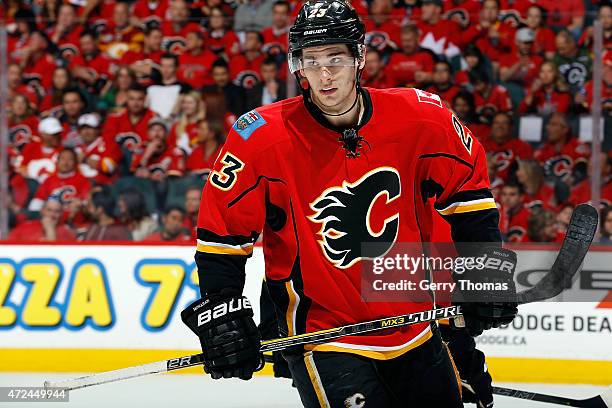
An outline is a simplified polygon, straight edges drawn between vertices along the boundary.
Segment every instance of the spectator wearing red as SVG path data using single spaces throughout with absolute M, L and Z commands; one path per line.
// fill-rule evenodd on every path
M 186 234 L 183 225 L 185 217 L 185 210 L 179 206 L 169 206 L 164 212 L 161 219 L 162 223 L 161 230 L 150 235 L 143 240 L 146 242 L 188 242 L 192 241 L 190 236 Z
M 549 184 L 545 183 L 544 170 L 537 161 L 531 159 L 525 160 L 517 159 L 518 167 L 515 175 L 519 183 L 523 186 L 525 198 L 525 206 L 530 209 L 541 207 L 552 209 L 557 207 L 557 203 L 554 190 Z
M 543 11 L 541 7 L 536 4 L 533 4 L 527 9 L 526 14 L 525 23 L 528 28 L 532 29 L 535 33 L 534 52 L 538 54 L 541 54 L 548 60 L 552 59 L 556 51 L 555 38 L 555 33 L 548 27 L 544 26 Z
M 535 153 L 535 157 L 541 164 L 544 168 L 546 176 L 559 179 L 568 182 L 573 173 L 581 168 L 586 172 L 586 164 L 589 158 L 590 152 L 589 146 L 572 136 L 570 127 L 566 117 L 563 113 L 553 113 L 546 124 L 547 138 L 546 143 L 539 149 Z
M 251 110 L 261 106 L 280 101 L 287 98 L 286 82 L 280 80 L 278 70 L 275 59 L 274 59 L 268 55 L 261 65 L 260 70 L 262 79 L 259 83 L 246 92 L 247 103 L 246 101 L 247 110 Z
M 278 59 L 280 63 L 286 56 L 288 48 L 288 33 L 291 25 L 290 14 L 290 6 L 288 2 L 284 0 L 279 0 L 274 3 L 272 11 L 272 26 L 265 28 L 262 33 L 264 39 L 262 48 L 263 52 Z
M 34 212 L 40 210 L 46 200 L 50 197 L 57 197 L 64 210 L 64 219 L 70 222 L 76 221 L 77 224 L 82 224 L 85 220 L 84 215 L 81 211 L 83 202 L 87 199 L 91 186 L 89 180 L 78 172 L 77 161 L 77 156 L 74 150 L 70 149 L 64 149 L 58 155 L 57 159 L 56 172 L 48 177 L 38 188 L 34 196 L 29 205 L 28 210 Z
M 146 97 L 146 93 L 144 88 L 138 85 L 134 85 L 129 90 L 127 94 L 127 104 L 124 110 L 108 116 L 107 120 L 103 129 L 103 137 L 107 140 L 114 140 L 123 148 L 133 153 L 139 151 L 144 145 L 147 140 L 147 136 L 148 122 L 155 116 L 154 112 L 148 109 L 145 103 Z
M 482 144 L 489 136 L 490 132 L 490 126 L 486 124 L 480 123 L 476 114 L 474 98 L 472 93 L 463 89 L 462 88 L 454 97 L 452 101 L 452 108 L 457 116 L 470 130 Z
M 419 35 L 418 28 L 412 24 L 401 28 L 400 41 L 401 50 L 391 54 L 389 61 L 385 68 L 385 72 L 392 87 L 421 87 L 426 83 L 430 82 L 433 75 L 434 61 L 434 57 L 430 51 L 423 49 L 419 46 Z
M 62 213 L 63 215 L 62 205 L 56 197 L 51 197 L 45 202 L 40 211 L 41 216 L 40 220 L 33 220 L 25 222 L 19 225 L 9 233 L 8 238 L 10 240 L 24 242 L 44 242 L 71 241 L 76 239 L 75 233 L 62 222 Z
M 29 104 L 33 107 L 37 106 L 40 98 L 39 97 L 44 91 L 39 85 L 36 89 L 25 84 L 23 80 L 23 71 L 19 64 L 15 63 L 10 63 L 7 67 L 7 74 L 6 74 L 8 89 L 8 97 L 9 99 L 17 95 L 23 95 L 27 97 Z
M 511 52 L 514 43 L 515 33 L 515 28 L 508 22 L 504 22 L 500 21 L 499 8 L 499 4 L 497 0 L 483 0 L 482 7 L 478 24 L 473 25 L 468 28 L 464 34 L 465 43 L 473 42 L 489 60 L 494 63 L 499 60 L 500 54 Z
M 88 113 L 79 117 L 78 124 L 80 139 L 84 142 L 75 149 L 78 156 L 79 168 L 79 172 L 86 177 L 92 180 L 96 184 L 109 184 L 116 180 L 118 167 L 121 157 L 121 150 L 115 141 L 111 139 L 104 139 L 101 135 L 101 128 L 100 117 L 95 113 Z
M 478 0 L 455 0 L 451 1 L 447 1 L 443 3 L 444 19 L 451 20 L 457 22 L 464 30 L 471 25 L 469 24 L 477 24 L 481 7 L 481 2 Z
M 43 94 L 45 89 L 49 87 L 51 83 L 51 75 L 48 75 L 55 69 L 56 65 L 54 57 L 49 53 L 51 45 L 50 41 L 46 35 L 41 31 L 36 30 L 31 33 L 28 44 L 24 49 L 24 53 L 25 57 L 22 62 L 23 74 L 23 78 L 28 85 L 38 89 L 39 96 Z
M 502 187 L 500 195 L 501 210 L 500 211 L 500 231 L 503 235 L 504 241 L 511 242 L 522 242 L 527 236 L 528 220 L 531 213 L 529 209 L 524 206 L 524 196 L 523 187 L 517 183 L 507 183 Z
M 46 93 L 40 105 L 39 110 L 42 116 L 47 116 L 56 115 L 58 111 L 61 111 L 63 94 L 67 90 L 75 87 L 75 83 L 69 70 L 65 67 L 56 67 L 52 74 L 52 79 L 50 88 L 46 90 Z
M 64 130 L 62 136 L 62 144 L 67 147 L 74 147 L 82 143 L 79 137 L 78 130 L 78 118 L 85 112 L 86 106 L 86 101 L 81 91 L 77 88 L 70 88 L 65 90 L 62 96 L 62 106 L 60 110 L 53 113 L 60 121 Z
M 538 3 L 542 8 L 546 10 L 547 18 L 546 25 L 556 28 L 563 28 L 569 30 L 577 39 L 584 24 L 585 9 L 583 0 L 565 0 L 561 1 L 555 0 L 539 0 Z
M 219 57 L 222 57 L 228 59 L 240 53 L 240 41 L 235 32 L 227 28 L 226 15 L 221 7 L 211 7 L 208 25 L 208 29 L 205 35 L 205 45 L 214 53 Z
M 515 40 L 516 40 L 515 47 L 511 53 L 505 53 L 500 55 L 500 80 L 506 82 L 511 82 L 516 83 L 524 88 L 529 88 L 534 80 L 538 75 L 543 58 L 533 52 L 533 46 L 535 39 L 535 32 L 526 26 L 516 31 Z
M 361 80 L 361 84 L 366 87 L 377 88 L 390 88 L 392 85 L 384 70 L 384 64 L 380 52 L 374 49 L 370 49 L 366 54 L 365 59 L 365 64 Z
M 83 237 L 83 241 L 124 241 L 131 240 L 131 235 L 129 229 L 124 225 L 118 223 L 114 217 L 115 201 L 111 192 L 107 189 L 99 189 L 99 191 L 92 190 L 86 207 L 88 217 L 93 221 L 92 225 L 87 229 Z
M 164 51 L 179 55 L 183 52 L 185 46 L 187 33 L 194 31 L 201 31 L 202 27 L 197 23 L 189 21 L 190 11 L 188 4 L 185 0 L 174 0 L 170 3 L 169 12 L 169 18 L 163 21 L 161 28 L 164 37 L 162 47 Z
M 142 50 L 130 50 L 123 54 L 121 61 L 121 65 L 127 65 L 136 73 L 139 83 L 144 86 L 152 85 L 155 71 L 159 72 L 160 61 L 163 54 L 161 47 L 162 45 L 163 35 L 160 28 L 154 26 L 145 29 L 144 36 L 143 46 Z
M 172 125 L 168 139 L 168 144 L 179 147 L 187 156 L 197 144 L 197 125 L 199 121 L 205 119 L 207 115 L 206 105 L 204 102 L 200 93 L 195 91 L 180 95 L 177 105 L 179 111 L 175 113 L 176 119 L 175 123 Z
M 199 89 L 206 85 L 210 85 L 213 83 L 210 70 L 211 71 L 212 65 L 217 58 L 215 54 L 204 47 L 204 34 L 200 31 L 193 31 L 186 34 L 185 50 L 179 57 L 179 65 L 177 75 L 179 80 L 189 85 L 193 88 Z
M 61 149 L 61 136 L 63 129 L 58 119 L 53 117 L 48 117 L 40 121 L 38 127 L 38 137 L 34 137 L 32 142 L 25 145 L 20 156 L 16 160 L 15 165 L 16 169 L 23 177 L 34 179 L 40 183 L 51 174 L 55 172 L 55 169 L 57 156 Z
M 364 20 L 366 30 L 365 43 L 369 48 L 374 49 L 384 54 L 395 50 L 399 49 L 401 27 L 399 21 L 392 16 L 393 4 L 391 0 L 373 0 L 370 5 L 369 18 Z
M 136 0 L 134 4 L 132 16 L 139 21 L 139 25 L 144 26 L 155 24 L 160 25 L 167 17 L 169 6 L 169 0 Z
M 14 17 L 15 29 L 11 32 L 9 27 L 8 33 L 8 51 L 8 59 L 17 63 L 21 62 L 24 57 L 22 48 L 26 46 L 28 42 L 31 31 L 32 33 L 36 28 L 35 15 L 28 9 L 20 8 L 15 12 Z M 5 20 L 5 24 L 10 27 L 8 21 Z
M 601 153 L 600 158 L 600 173 L 601 187 L 600 194 L 601 204 L 607 206 L 612 205 L 612 157 L 604 153 Z M 571 188 L 570 195 L 568 202 L 574 206 L 583 203 L 587 203 L 591 202 L 592 193 L 591 186 L 592 166 L 589 160 L 588 167 L 588 177 L 581 181 Z
M 252 88 L 261 81 L 260 67 L 266 56 L 262 51 L 263 41 L 263 37 L 261 33 L 256 31 L 247 31 L 245 34 L 245 39 L 242 53 L 232 57 L 229 64 L 231 75 L 235 84 L 247 90 Z
M 197 223 L 199 211 L 202 192 L 202 187 L 195 185 L 187 188 L 185 195 L 185 212 L 186 212 L 183 224 L 183 227 L 187 232 L 188 230 L 192 240 L 197 238 Z
M 570 32 L 566 30 L 561 30 L 556 37 L 556 44 L 557 52 L 554 57 L 553 61 L 569 86 L 572 94 L 579 92 L 590 78 L 592 65 L 592 59 L 590 55 L 590 51 L 582 48 L 579 48 L 574 38 Z
M 188 157 L 186 164 L 186 168 L 189 174 L 206 179 L 212 168 L 222 146 L 219 135 L 212 130 L 207 120 L 200 120 L 197 125 L 197 144 L 195 148 Z
M 497 175 L 507 182 L 512 174 L 516 169 L 518 159 L 529 159 L 533 158 L 533 148 L 527 143 L 512 136 L 512 118 L 507 112 L 498 112 L 493 118 L 490 137 L 482 144 L 486 152 L 492 154 L 492 159 L 497 167 Z
M 556 112 L 565 113 L 569 111 L 572 103 L 572 96 L 565 90 L 566 86 L 560 77 L 555 64 L 549 61 L 545 61 L 540 67 L 538 77 L 534 80 L 525 97 L 521 102 L 518 108 L 518 113 L 535 113 L 541 115 L 549 115 Z
M 421 33 L 420 42 L 420 46 L 429 50 L 438 55 L 443 55 L 448 58 L 452 58 L 460 54 L 460 50 L 464 44 L 463 34 L 460 25 L 452 20 L 444 20 L 442 17 L 442 0 L 424 0 L 422 3 L 420 20 L 417 25 Z
M 512 103 L 507 89 L 501 85 L 494 84 L 491 80 L 488 72 L 483 66 L 469 72 L 470 83 L 473 90 L 476 106 L 476 111 L 479 116 L 480 122 L 485 123 L 491 123 L 493 116 L 498 112 L 510 112 L 512 109 Z
M 608 50 L 612 50 L 612 4 L 601 3 L 598 12 L 598 19 L 602 22 L 603 34 L 604 48 Z M 583 48 L 592 49 L 593 43 L 593 25 L 586 27 L 579 41 L 579 45 Z
M 603 80 L 601 86 L 601 100 L 602 112 L 607 115 L 612 114 L 612 50 L 609 50 L 604 53 L 603 60 Z M 591 110 L 591 105 L 593 98 L 593 81 L 589 80 L 586 84 L 584 90 L 576 94 L 575 99 L 576 103 L 581 106 L 584 110 L 589 111 Z
M 100 52 L 97 33 L 86 30 L 81 33 L 79 40 L 79 53 L 73 57 L 70 64 L 70 68 L 73 75 L 80 83 L 84 87 L 94 93 L 100 92 L 107 81 L 112 80 L 112 75 L 113 65 L 111 60 L 105 55 Z
M 460 88 L 454 85 L 452 78 L 452 67 L 447 61 L 443 60 L 435 63 L 432 79 L 433 79 L 433 85 L 426 89 L 428 92 L 436 94 L 440 96 L 444 102 L 450 106 L 456 94 L 459 92 Z
M 129 89 L 134 85 L 137 84 L 137 79 L 135 73 L 127 66 L 120 66 L 114 76 L 114 80 L 107 83 L 104 88 L 100 97 L 97 102 L 97 110 L 105 112 L 115 112 L 126 107 Z
M 131 165 L 131 170 L 136 177 L 148 179 L 155 182 L 164 182 L 167 178 L 172 176 L 181 177 L 184 173 L 185 167 L 184 158 L 184 154 L 179 148 L 168 144 L 168 128 L 166 123 L 162 120 L 158 118 L 154 118 L 148 122 L 148 130 L 147 141 L 142 153 L 138 153 L 133 157 Z
M 48 32 L 49 39 L 58 47 L 59 54 L 63 59 L 70 60 L 78 53 L 79 47 L 79 36 L 83 30 L 83 26 L 79 22 L 74 6 L 68 3 L 62 3 L 59 8 L 56 22 L 55 23 Z
M 102 32 L 100 36 L 100 49 L 108 55 L 112 60 L 120 60 L 125 52 L 131 50 L 140 50 L 142 46 L 144 36 L 140 28 L 132 25 L 130 21 L 130 13 L 129 4 L 125 2 L 116 2 L 114 6 L 112 20 Z
M 23 95 L 16 95 L 12 97 L 10 109 L 8 113 L 8 126 L 10 147 L 19 152 L 23 149 L 25 145 L 32 141 L 34 134 L 38 129 L 39 120 L 29 103 L 28 99 Z

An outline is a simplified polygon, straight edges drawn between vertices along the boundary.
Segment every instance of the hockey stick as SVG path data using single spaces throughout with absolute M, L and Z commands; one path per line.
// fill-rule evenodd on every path
M 522 399 L 548 403 L 573 407 L 594 408 L 612 408 L 612 389 L 610 387 L 600 394 L 596 396 L 586 399 L 575 399 L 532 392 L 493 386 L 493 393 L 498 395 Z
M 532 288 L 517 294 L 519 304 L 555 297 L 564 290 L 566 282 L 571 282 L 585 257 L 596 231 L 598 219 L 597 211 L 591 206 L 584 204 L 575 208 L 562 246 L 550 272 Z M 393 328 L 461 316 L 460 306 L 451 306 L 445 308 L 435 309 L 399 316 L 358 323 L 330 329 L 270 340 L 262 342 L 261 352 L 275 351 L 308 343 L 320 343 L 347 336 L 383 329 Z M 152 374 L 180 369 L 202 364 L 202 354 L 198 354 L 100 373 L 56 383 L 45 381 L 45 387 L 58 387 L 70 390 Z

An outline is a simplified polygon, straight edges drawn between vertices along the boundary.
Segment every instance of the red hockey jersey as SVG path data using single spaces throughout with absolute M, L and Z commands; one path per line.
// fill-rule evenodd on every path
M 512 164 L 518 159 L 529 159 L 533 158 L 533 148 L 527 143 L 518 139 L 511 139 L 503 143 L 499 144 L 489 138 L 482 143 L 486 152 L 492 154 L 492 158 L 495 162 L 498 176 L 507 181 Z
M 576 163 L 589 160 L 590 150 L 589 146 L 572 136 L 563 146 L 558 152 L 553 144 L 547 143 L 535 152 L 535 159 L 539 161 L 544 168 L 547 175 L 552 175 L 564 179 L 570 176 Z
M 433 201 L 438 212 L 449 219 L 460 214 L 498 212 L 488 188 L 489 183 L 484 149 L 454 115 L 446 109 L 438 96 L 416 89 L 366 89 L 364 94 L 365 113 L 358 133 L 366 139 L 359 158 L 349 158 L 338 142 L 339 133 L 324 125 L 306 106 L 301 96 L 265 106 L 244 114 L 236 121 L 217 159 L 204 190 L 199 213 L 196 257 L 202 292 L 213 293 L 227 287 L 241 287 L 240 276 L 244 279 L 244 262 L 252 252 L 254 243 L 262 230 L 268 290 L 281 313 L 282 331 L 292 335 L 390 316 L 429 309 L 432 303 L 384 302 L 364 302 L 361 297 L 362 268 L 367 268 L 372 258 L 362 252 L 361 244 L 365 242 L 385 243 L 380 249 L 389 250 L 394 243 L 430 241 L 432 229 L 431 205 Z M 393 358 L 426 341 L 431 335 L 429 324 L 421 324 L 372 335 L 344 338 L 328 344 L 305 346 L 308 350 L 351 352 L 378 359 Z

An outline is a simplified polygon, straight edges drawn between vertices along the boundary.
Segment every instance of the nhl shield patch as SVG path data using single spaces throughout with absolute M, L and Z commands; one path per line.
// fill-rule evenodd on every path
M 234 123 L 233 128 L 244 140 L 247 140 L 252 134 L 255 130 L 267 123 L 263 118 L 255 109 L 244 114 Z

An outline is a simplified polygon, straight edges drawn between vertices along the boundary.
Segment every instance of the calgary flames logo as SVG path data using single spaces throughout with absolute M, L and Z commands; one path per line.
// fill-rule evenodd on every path
M 319 243 L 326 258 L 337 268 L 346 269 L 363 259 L 372 259 L 383 255 L 390 250 L 397 237 L 399 226 L 399 213 L 395 213 L 384 219 L 382 227 L 375 232 L 372 227 L 373 209 L 379 197 L 386 196 L 385 206 L 389 204 L 401 195 L 401 187 L 399 173 L 394 168 L 386 167 L 381 167 L 367 173 L 354 183 L 343 182 L 342 187 L 333 187 L 326 190 L 309 205 L 315 213 L 308 218 L 313 222 L 321 224 Z M 368 244 L 368 253 L 363 253 L 361 244 Z

